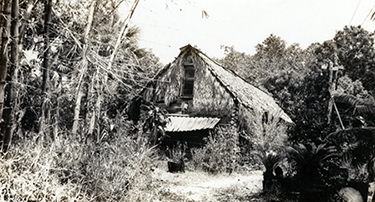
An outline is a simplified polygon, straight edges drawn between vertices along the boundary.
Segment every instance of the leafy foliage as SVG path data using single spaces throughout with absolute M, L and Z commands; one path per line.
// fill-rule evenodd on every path
M 338 55 L 340 63 L 344 66 L 349 77 L 355 80 L 359 79 L 363 83 L 365 88 L 373 92 L 374 81 L 375 75 L 375 70 L 374 61 L 375 53 L 373 48 L 374 44 L 374 37 L 373 33 L 368 32 L 358 25 L 358 27 L 350 26 L 351 27 L 346 27 L 341 31 L 337 32 L 337 33 L 333 40 L 337 48 Z
M 276 168 L 280 166 L 284 158 L 284 156 L 272 151 L 262 151 L 264 152 L 260 152 L 256 153 L 259 158 L 261 159 L 262 163 L 265 168 L 265 170 L 263 174 L 264 178 L 264 180 L 270 180 L 275 179 L 275 175 L 274 173 Z
M 375 136 L 375 128 L 371 127 L 365 127 L 361 128 L 353 128 L 342 130 L 337 131 L 332 133 L 327 137 L 327 141 L 331 142 L 333 144 L 338 146 L 339 150 L 344 156 L 344 160 L 349 161 L 350 164 L 358 168 L 362 165 L 369 163 L 374 158 Z
M 256 46 L 257 53 L 252 56 L 239 53 L 232 47 L 225 47 L 226 55 L 222 62 L 248 80 L 261 88 L 268 90 L 275 98 L 284 111 L 289 115 L 296 124 L 296 128 L 291 132 L 290 139 L 292 142 L 307 141 L 322 142 L 322 140 L 335 126 L 328 124 L 327 114 L 329 99 L 330 99 L 328 78 L 319 63 L 317 50 L 321 46 L 318 44 L 313 44 L 305 50 L 301 49 L 298 44 L 293 44 L 288 47 L 285 41 L 278 37 L 271 34 L 268 38 Z
M 138 193 L 154 186 L 149 170 L 155 159 L 155 148 L 149 147 L 147 135 L 137 130 L 123 118 L 126 104 L 160 67 L 159 59 L 149 50 L 140 49 L 137 43 L 140 29 L 131 26 L 120 46 L 119 53 L 111 69 L 107 68 L 108 58 L 113 48 L 115 35 L 120 31 L 120 16 L 117 9 L 122 0 L 108 1 L 78 1 L 64 0 L 62 1 L 53 1 L 53 11 L 50 26 L 50 47 L 44 47 L 44 1 L 27 1 L 20 4 L 22 22 L 19 47 L 21 54 L 21 60 L 15 84 L 18 91 L 15 103 L 15 128 L 13 144 L 1 160 L 1 198 L 5 200 L 18 201 L 117 201 L 122 200 L 145 201 L 145 197 Z M 83 94 L 82 103 L 79 110 L 80 130 L 76 137 L 67 132 L 72 129 L 74 108 L 77 100 L 77 88 L 81 85 Z M 46 48 L 50 48 L 49 81 L 49 91 L 42 93 L 41 87 L 43 67 L 42 58 Z M 46 106 L 50 107 L 49 122 L 43 135 L 36 133 L 40 124 L 41 109 Z M 93 28 L 89 33 L 88 40 L 84 40 L 84 32 L 88 19 L 89 9 L 93 2 L 98 3 L 95 10 Z M 89 48 L 86 53 L 87 61 L 82 62 L 84 44 Z M 82 77 L 76 76 L 82 73 Z
M 68 201 L 85 201 L 89 200 L 96 201 L 116 201 L 128 199 L 135 200 L 143 197 L 139 193 L 140 190 L 146 190 L 150 186 L 154 186 L 149 171 L 156 160 L 155 155 L 156 150 L 147 146 L 148 144 L 147 138 L 142 133 L 136 134 L 138 138 L 134 139 L 130 136 L 124 136 L 123 133 L 130 133 L 127 131 L 120 131 L 114 136 L 104 138 L 101 144 L 90 143 L 86 144 L 80 143 L 77 138 L 73 138 L 66 134 L 60 134 L 55 141 L 48 144 L 36 144 L 34 140 L 24 139 L 17 141 L 13 146 L 7 155 L 7 159 L 1 158 L 1 172 L 0 176 L 2 183 L 2 191 L 6 190 L 7 194 L 2 193 L 2 196 L 10 198 L 16 201 L 32 200 L 41 201 L 51 201 L 55 200 Z
M 374 48 L 373 50 L 374 38 L 373 33 L 368 32 L 361 27 L 360 26 L 356 27 L 352 26 L 348 27 L 347 26 L 342 30 L 337 32 L 334 38 L 325 42 L 319 46 L 316 50 L 317 57 L 317 61 L 319 65 L 329 65 L 329 63 L 336 65 L 342 65 L 345 69 L 346 74 L 354 81 L 358 80 L 361 81 L 366 90 L 373 94 L 373 90 L 372 86 L 374 86 L 373 82 L 374 76 Z
M 222 63 L 223 66 L 229 69 L 234 71 L 240 75 L 242 76 L 246 75 L 247 67 L 251 60 L 250 61 L 250 56 L 245 54 L 246 53 L 241 53 L 235 50 L 236 49 L 232 46 L 233 47 L 225 46 L 221 46 L 221 48 L 222 50 L 223 48 L 225 57 L 222 59 L 217 60 Z
M 338 104 L 340 109 L 345 111 L 344 112 L 340 114 L 343 114 L 350 117 L 350 125 L 353 127 L 357 127 L 365 125 L 366 126 L 374 126 L 374 122 L 373 121 L 375 117 L 375 103 L 371 97 L 370 96 L 369 101 L 359 98 L 353 95 L 347 94 L 334 94 L 333 96 L 335 100 Z
M 288 150 L 289 159 L 293 161 L 296 171 L 296 177 L 301 186 L 307 186 L 311 185 L 315 183 L 323 183 L 321 178 L 322 174 L 323 163 L 330 158 L 337 156 L 336 149 L 333 147 L 327 146 L 326 144 L 322 144 L 317 146 L 314 144 L 310 144 L 306 145 L 302 144 L 299 144 L 289 148 Z M 308 181 L 311 183 L 304 183 Z
M 19 105 L 15 111 L 19 111 L 15 118 L 17 122 L 17 130 L 34 131 L 38 130 L 41 107 L 47 104 L 51 109 L 51 115 L 56 118 L 48 124 L 47 129 L 54 128 L 54 136 L 60 129 L 64 130 L 72 127 L 74 110 L 78 86 L 82 85 L 83 96 L 80 111 L 81 129 L 82 139 L 92 129 L 88 129 L 93 120 L 96 121 L 94 133 L 98 136 L 111 131 L 110 124 L 117 115 L 122 113 L 127 103 L 133 95 L 137 93 L 161 65 L 153 53 L 147 50 L 139 48 L 137 42 L 140 30 L 136 27 L 130 27 L 120 47 L 112 69 L 107 71 L 108 57 L 113 47 L 115 35 L 120 31 L 120 17 L 117 8 L 122 1 L 98 1 L 94 16 L 94 24 L 86 44 L 89 48 L 87 53 L 88 63 L 87 71 L 80 81 L 78 74 L 83 70 L 81 60 L 84 42 L 83 36 L 92 0 L 88 2 L 66 0 L 55 2 L 53 6 L 54 11 L 52 15 L 50 41 L 50 67 L 51 71 L 47 103 L 43 103 L 40 87 L 41 83 L 42 62 L 41 58 L 44 52 L 43 41 L 43 18 L 44 6 L 43 2 L 37 1 L 26 4 L 21 4 L 21 14 L 26 17 L 22 27 L 24 34 L 20 40 L 23 55 L 21 59 L 21 65 L 19 69 L 17 86 L 20 90 L 17 98 Z
M 300 191 L 299 201 L 329 201 L 334 194 L 335 190 L 343 186 L 346 181 L 345 175 L 341 178 L 341 173 L 336 161 L 340 156 L 335 147 L 324 144 L 316 145 L 312 143 L 308 144 L 299 144 L 292 147 L 288 148 L 288 158 L 292 166 L 293 171 L 291 176 L 289 176 L 290 180 L 282 181 L 283 189 L 289 190 Z
M 168 119 L 166 115 L 167 114 L 165 110 L 155 106 L 151 104 L 152 105 L 146 106 L 148 109 L 148 113 L 143 123 L 143 131 L 145 132 L 149 131 L 150 133 L 150 140 L 151 144 L 156 145 L 166 137 L 166 134 L 164 129 L 169 120 Z
M 372 128 L 358 128 L 364 126 L 373 126 L 374 114 L 373 104 L 374 84 L 374 35 L 360 27 L 351 26 L 339 31 L 333 39 L 320 44 L 311 44 L 307 49 L 303 50 L 296 43 L 289 46 L 279 37 L 272 35 L 256 46 L 256 52 L 253 56 L 238 52 L 232 47 L 224 47 L 225 57 L 221 62 L 251 82 L 268 90 L 275 98 L 280 106 L 289 114 L 296 125 L 289 133 L 289 142 L 296 144 L 293 148 L 289 149 L 290 159 L 293 159 L 296 177 L 300 183 L 308 181 L 307 185 L 327 185 L 336 189 L 343 185 L 345 174 L 341 167 L 348 163 L 360 167 L 366 164 L 370 174 L 373 166 L 373 154 L 367 150 L 373 151 Z M 332 133 L 341 128 L 339 118 L 344 122 L 344 126 L 349 128 Z M 333 108 L 337 106 L 337 111 Z
M 283 158 L 283 156 L 277 154 L 272 152 L 268 152 L 270 153 L 266 153 L 261 159 L 262 159 L 262 162 L 266 169 L 266 171 L 271 171 L 273 172 L 276 167 L 280 164 Z
M 212 173 L 216 174 L 222 172 L 230 172 L 234 171 L 237 167 L 238 156 L 239 152 L 237 144 L 236 135 L 236 131 L 231 128 L 218 128 L 215 134 L 211 135 L 207 138 L 206 143 L 202 148 L 192 148 L 192 163 L 195 168 L 203 170 Z

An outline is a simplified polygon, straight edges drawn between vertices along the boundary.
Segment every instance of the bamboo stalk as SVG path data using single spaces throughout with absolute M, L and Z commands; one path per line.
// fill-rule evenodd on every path
M 7 138 L 6 129 L 8 121 L 7 118 L 9 117 L 3 113 L 4 109 L 5 89 L 7 73 L 8 73 L 8 66 L 7 68 L 8 62 L 8 45 L 10 37 L 11 21 L 11 1 L 9 0 L 5 0 L 3 5 L 2 26 L 3 27 L 2 32 L 2 41 L 0 49 L 0 109 L 1 127 L 1 131 L 3 135 L 3 141 L 1 150 L 4 154 L 5 153 L 7 148 Z
M 79 124 L 79 116 L 80 114 L 81 102 L 83 95 L 82 85 L 84 77 L 86 74 L 88 64 L 87 57 L 87 52 L 88 46 L 87 41 L 90 30 L 93 23 L 94 13 L 96 6 L 97 0 L 93 0 L 92 4 L 91 5 L 89 14 L 88 18 L 88 22 L 86 28 L 84 36 L 84 40 L 82 54 L 82 58 L 81 62 L 82 68 L 80 73 L 79 78 L 77 89 L 75 106 L 74 111 L 74 120 L 72 130 L 72 135 L 76 135 L 78 130 Z
M 12 13 L 11 32 L 12 39 L 11 44 L 11 58 L 10 56 L 11 67 L 10 67 L 7 79 L 7 85 L 6 89 L 7 93 L 7 98 L 5 102 L 6 111 L 4 111 L 5 131 L 3 138 L 3 152 L 5 153 L 9 147 L 11 143 L 14 126 L 14 116 L 12 112 L 14 106 L 15 96 L 15 91 L 13 83 L 17 77 L 17 71 L 19 64 L 19 24 L 20 26 L 19 19 L 19 0 L 12 0 Z
M 342 129 L 345 129 L 344 125 L 341 118 L 340 114 L 334 100 L 334 98 L 332 95 L 331 97 L 333 104 L 334 107 L 339 119 L 340 123 Z
M 100 112 L 101 98 L 101 89 L 100 84 L 98 79 L 93 79 L 92 84 L 91 83 L 92 87 L 96 81 L 97 85 L 97 99 L 94 107 L 95 107 L 92 113 L 92 115 L 90 119 L 89 126 L 88 135 L 92 135 L 94 131 L 95 127 L 96 117 L 99 117 Z M 98 67 L 95 77 L 97 78 L 100 76 L 99 73 L 99 69 Z M 97 141 L 99 144 L 100 138 L 100 134 L 98 131 L 97 137 Z M 100 131 L 100 130 L 101 129 L 97 130 Z
M 112 67 L 116 53 L 121 42 L 124 36 L 126 36 L 126 32 L 130 21 L 139 2 L 139 0 L 135 0 L 135 1 L 132 7 L 128 16 L 127 17 L 121 30 L 116 43 L 113 51 L 110 58 L 110 59 L 107 70 L 108 69 L 109 71 Z
M 2 41 L 0 49 L 0 117 L 2 120 L 1 122 L 3 122 L 3 111 L 4 106 L 5 90 L 6 79 L 8 68 L 7 70 L 8 60 L 8 49 L 7 49 L 10 37 L 11 20 L 11 1 L 9 0 L 4 0 L 3 9 L 2 20 L 3 24 L 1 25 L 2 29 Z
M 3 22 L 5 15 L 1 15 L 3 16 L 0 16 L 0 46 L 2 43 L 2 36 L 4 25 L 3 27 Z M 5 1 L 1 1 L 0 4 L 0 9 L 1 13 L 3 12 L 3 8 L 4 4 Z
M 32 11 L 34 7 L 34 0 L 28 0 L 27 3 L 25 13 L 23 15 L 23 22 L 20 28 L 20 36 L 24 36 L 25 30 L 27 29 L 25 29 L 27 22 L 29 19 Z M 22 46 L 23 37 L 20 37 L 20 43 L 18 43 Z M 22 50 L 21 47 L 20 50 Z
M 43 59 L 43 74 L 42 89 L 43 103 L 41 106 L 41 113 L 39 125 L 39 131 L 38 131 L 40 135 L 44 132 L 48 134 L 47 128 L 46 126 L 50 121 L 50 109 L 48 104 L 49 100 L 48 92 L 49 90 L 49 78 L 50 72 L 49 74 L 50 69 L 49 65 L 50 65 L 49 59 L 50 55 L 50 50 L 49 33 L 51 18 L 52 8 L 52 4 L 51 0 L 46 0 L 45 5 L 45 12 L 44 33 L 44 39 L 45 49 Z

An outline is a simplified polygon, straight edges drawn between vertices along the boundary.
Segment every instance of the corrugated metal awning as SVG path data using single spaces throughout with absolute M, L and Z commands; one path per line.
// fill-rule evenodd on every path
M 173 116 L 169 116 L 170 121 L 167 124 L 165 130 L 167 132 L 179 132 L 194 131 L 208 129 L 213 129 L 220 120 L 220 118 L 199 117 L 193 117 Z

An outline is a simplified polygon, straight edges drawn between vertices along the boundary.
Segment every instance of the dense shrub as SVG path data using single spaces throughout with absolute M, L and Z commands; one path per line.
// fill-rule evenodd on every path
M 198 148 L 192 149 L 192 163 L 195 169 L 200 169 L 212 173 L 227 172 L 231 172 L 235 170 L 238 166 L 239 153 L 238 144 L 238 135 L 235 129 L 228 127 L 219 127 L 215 132 L 206 139 L 206 144 L 202 148 Z

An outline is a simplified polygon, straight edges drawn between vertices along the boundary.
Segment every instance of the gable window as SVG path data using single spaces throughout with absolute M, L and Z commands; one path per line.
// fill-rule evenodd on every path
M 195 74 L 195 70 L 193 65 L 184 65 L 184 74 L 182 90 L 182 97 L 185 98 L 192 98 L 193 96 L 194 83 L 195 77 L 194 79 Z

